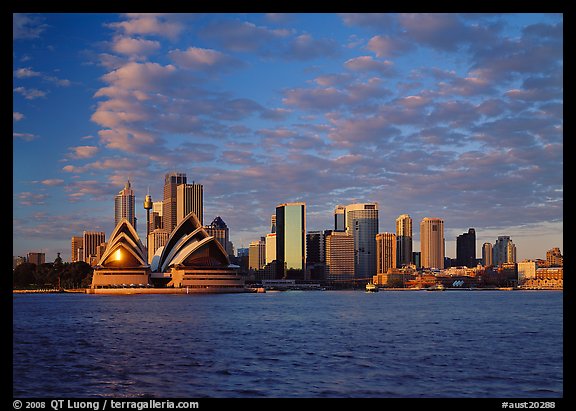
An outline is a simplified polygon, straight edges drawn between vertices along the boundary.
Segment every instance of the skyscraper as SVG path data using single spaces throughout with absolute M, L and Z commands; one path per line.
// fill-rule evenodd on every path
M 325 237 L 325 249 L 326 279 L 331 280 L 352 280 L 354 277 L 354 240 L 352 235 L 342 231 L 333 231 Z
M 170 232 L 177 226 L 177 213 L 176 209 L 177 197 L 177 186 L 181 184 L 185 184 L 187 180 L 185 173 L 179 173 L 174 172 L 165 174 L 165 180 L 164 184 L 162 214 L 163 228 L 168 230 Z
M 464 266 L 472 268 L 476 266 L 476 243 L 475 228 L 469 228 L 468 232 L 462 234 L 457 237 L 456 246 L 456 258 L 458 266 Z
M 387 269 L 397 267 L 397 263 L 396 259 L 397 253 L 397 236 L 393 233 L 384 232 L 386 233 L 380 233 L 376 235 L 376 249 L 377 259 L 376 274 L 384 274 L 389 270 Z
M 81 236 L 72 236 L 71 241 L 71 262 L 75 262 L 82 261 L 82 260 L 83 255 L 79 254 L 79 250 L 83 249 L 83 237 Z
M 83 233 L 83 260 L 87 263 L 92 265 L 97 263 L 98 247 L 101 244 L 105 242 L 105 232 L 85 231 Z
M 354 257 L 355 255 L 354 274 L 355 278 L 372 278 L 376 273 L 376 236 L 379 230 L 378 211 L 378 203 L 360 203 L 347 205 L 345 214 L 346 230 L 354 239 Z
M 406 266 L 412 264 L 412 239 L 413 235 L 412 230 L 412 218 L 407 214 L 401 214 L 396 220 L 396 261 L 397 267 Z
M 204 227 L 204 228 L 209 235 L 214 237 L 222 246 L 225 250 L 229 256 L 233 254 L 232 245 L 229 239 L 229 230 L 227 225 L 219 215 L 209 225 Z
M 438 218 L 430 218 L 426 217 L 421 221 L 420 226 L 421 258 L 421 266 L 424 268 L 434 268 L 443 269 L 444 267 L 445 244 L 444 233 L 444 223 L 442 219 Z
M 507 263 L 516 263 L 516 247 L 509 236 L 498 236 L 493 248 L 493 265 L 499 265 Z
M 265 241 L 262 237 L 259 241 L 252 241 L 249 245 L 249 269 L 254 270 L 260 270 L 264 268 L 266 263 L 265 250 Z
M 346 229 L 345 216 L 345 211 L 346 207 L 342 205 L 337 205 L 334 211 L 334 230 L 337 231 L 345 231 Z
M 176 225 L 180 223 L 190 212 L 194 212 L 199 221 L 203 226 L 203 185 L 194 183 L 190 184 L 181 184 L 177 186 L 176 195 Z
M 277 262 L 276 266 L 277 270 L 276 277 L 288 279 L 305 279 L 306 271 L 306 204 L 303 202 L 288 203 L 280 204 L 276 207 L 276 256 Z
M 135 200 L 134 192 L 131 187 L 130 181 L 128 180 L 125 185 L 125 186 L 115 197 L 115 226 L 119 223 L 122 218 L 126 218 L 134 228 L 136 230 Z
M 485 266 L 492 266 L 493 264 L 493 247 L 491 243 L 487 242 L 485 242 L 482 247 L 482 264 Z

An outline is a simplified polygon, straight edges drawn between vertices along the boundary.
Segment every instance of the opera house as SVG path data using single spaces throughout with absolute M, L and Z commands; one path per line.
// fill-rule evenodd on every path
M 217 292 L 245 292 L 244 279 L 238 275 L 238 266 L 232 265 L 224 248 L 214 237 L 208 234 L 192 211 L 174 228 L 165 245 L 157 249 L 150 265 L 146 262 L 144 248 L 131 224 L 126 219 L 122 219 L 113 231 L 105 251 L 94 271 L 91 290 L 98 293 L 126 288 L 138 289 L 142 292 Z

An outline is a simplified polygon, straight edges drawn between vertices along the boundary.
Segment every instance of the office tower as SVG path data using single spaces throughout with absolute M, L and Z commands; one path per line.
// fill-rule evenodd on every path
M 281 279 L 305 279 L 306 273 L 306 242 L 305 238 L 306 230 L 306 206 L 304 202 L 295 202 L 280 204 L 276 207 L 276 249 L 277 269 L 276 278 Z
M 510 237 L 511 236 L 498 236 L 493 248 L 493 265 L 500 265 L 508 263 L 516 263 L 516 248 Z
M 354 237 L 344 231 L 333 231 L 325 236 L 325 262 L 326 266 L 325 271 L 327 280 L 352 280 L 354 277 Z
M 148 245 L 147 256 L 148 260 L 147 261 L 150 265 L 154 256 L 157 250 L 161 247 L 165 245 L 169 238 L 170 234 L 169 230 L 161 229 L 154 229 L 148 234 L 147 241 Z
M 82 255 L 80 254 L 79 256 L 79 249 L 83 249 L 83 237 L 79 236 L 72 236 L 71 241 L 71 262 L 77 262 L 82 260 Z
M 266 263 L 265 252 L 265 242 L 264 238 L 259 239 L 261 240 L 256 241 L 252 241 L 249 245 L 249 269 L 254 270 L 260 270 L 264 268 Z
M 265 238 L 265 260 L 266 264 L 269 264 L 276 260 L 276 233 L 268 233 Z
M 383 274 L 387 273 L 389 268 L 393 268 L 397 267 L 397 262 L 396 258 L 397 254 L 397 234 L 385 232 L 386 233 L 380 233 L 376 235 L 376 253 L 377 257 L 376 274 Z
M 150 231 L 151 233 L 154 229 L 163 228 L 162 216 L 163 216 L 162 210 L 163 208 L 163 201 L 161 200 L 162 201 L 157 201 L 153 202 L 152 213 L 151 212 L 150 225 Z
M 562 255 L 559 247 L 554 247 L 546 252 L 546 257 L 547 265 L 550 267 L 559 267 L 563 266 L 563 257 Z
M 100 244 L 105 242 L 105 232 L 85 231 L 83 233 L 83 261 L 91 265 L 97 264 L 97 248 Z
M 185 173 L 180 173 L 172 172 L 165 175 L 164 189 L 163 192 L 162 219 L 163 228 L 168 230 L 170 232 L 177 226 L 177 187 L 181 184 L 186 184 L 187 181 Z
M 396 259 L 397 267 L 407 266 L 412 263 L 412 246 L 413 242 L 412 239 L 413 235 L 412 228 L 412 218 L 407 214 L 401 214 L 396 220 Z
M 444 233 L 444 223 L 442 219 L 438 218 L 430 218 L 426 217 L 421 221 L 420 226 L 421 258 L 421 264 L 423 268 L 432 268 L 443 269 L 444 267 L 445 246 Z
M 346 231 L 345 212 L 346 207 L 342 205 L 337 205 L 334 211 L 334 230 L 337 231 Z
M 271 216 L 271 226 L 270 233 L 276 233 L 276 215 L 274 214 L 272 215 Z
M 372 278 L 376 273 L 376 236 L 378 232 L 379 225 L 378 220 L 378 203 L 360 203 L 347 205 L 345 211 L 346 232 L 354 238 L 355 267 L 354 274 L 355 278 Z
M 468 232 L 462 234 L 457 237 L 456 246 L 456 262 L 457 266 L 465 266 L 471 268 L 476 267 L 476 237 L 474 228 L 469 228 Z
M 233 255 L 232 246 L 229 240 L 229 230 L 226 223 L 222 219 L 219 215 L 209 225 L 204 227 L 204 228 L 209 235 L 214 237 L 222 246 L 229 256 Z
M 322 231 L 311 231 L 306 233 L 306 259 L 308 264 L 321 263 L 325 262 L 325 258 L 324 254 L 325 250 L 324 235 Z
M 136 230 L 135 198 L 134 192 L 131 187 L 130 181 L 128 180 L 124 187 L 115 197 L 115 220 L 114 224 L 116 227 L 122 218 L 126 218 L 129 222 L 134 228 Z
M 38 266 L 45 263 L 45 253 L 39 252 L 29 252 L 27 255 L 27 262 L 32 263 Z
M 487 242 L 485 242 L 482 247 L 482 264 L 485 266 L 492 266 L 493 264 L 493 247 L 491 243 Z
M 199 221 L 203 226 L 203 185 L 193 183 L 191 184 L 182 184 L 177 187 L 177 196 L 176 207 L 177 217 L 176 224 L 179 224 L 190 212 L 194 212 Z

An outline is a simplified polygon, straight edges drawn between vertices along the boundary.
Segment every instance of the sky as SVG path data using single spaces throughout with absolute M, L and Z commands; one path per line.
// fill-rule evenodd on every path
M 484 242 L 494 243 L 499 235 L 508 235 L 517 246 L 517 259 L 544 258 L 548 248 L 563 247 L 563 15 L 550 13 L 431 14 L 347 13 L 138 14 L 82 13 L 13 14 L 13 256 L 42 251 L 51 262 L 58 252 L 69 261 L 72 237 L 86 231 L 105 231 L 107 239 L 114 228 L 114 197 L 129 179 L 135 192 L 139 235 L 145 245 L 144 197 L 149 190 L 154 202 L 162 199 L 165 173 L 185 172 L 189 181 L 204 185 L 204 224 L 219 216 L 227 223 L 234 246 L 240 249 L 269 232 L 270 218 L 278 204 L 299 201 L 307 203 L 307 230 L 333 229 L 333 209 L 340 204 L 379 202 L 379 232 L 395 232 L 395 218 L 408 213 L 413 219 L 414 250 L 419 251 L 419 223 L 425 216 L 444 219 L 446 256 L 456 258 L 456 236 L 475 228 L 478 259 Z

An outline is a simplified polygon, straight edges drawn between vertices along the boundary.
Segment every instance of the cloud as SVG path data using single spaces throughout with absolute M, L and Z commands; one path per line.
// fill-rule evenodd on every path
M 20 192 L 22 193 L 17 194 L 16 197 L 18 200 L 19 205 L 25 206 L 29 206 L 42 205 L 46 204 L 46 200 L 48 197 L 48 195 L 44 193 Z
M 43 98 L 46 96 L 47 92 L 38 89 L 32 88 L 27 88 L 20 86 L 13 89 L 13 91 L 17 93 L 22 95 L 25 99 L 29 100 L 33 100 L 39 98 Z
M 13 110 L 13 121 L 18 121 L 22 120 L 25 116 L 22 113 L 18 112 L 14 112 Z
M 146 55 L 152 53 L 160 48 L 160 43 L 157 41 L 122 36 L 118 36 L 114 38 L 112 46 L 112 50 L 117 53 L 130 56 L 135 56 Z
M 41 33 L 48 27 L 44 22 L 44 18 L 34 15 L 17 13 L 13 13 L 13 40 L 34 39 L 39 38 Z
M 184 51 L 178 50 L 173 50 L 168 53 L 171 59 L 179 66 L 187 69 L 212 71 L 216 70 L 225 71 L 231 70 L 243 66 L 242 62 L 216 50 L 193 47 L 191 47 Z
M 122 31 L 128 35 L 154 35 L 171 39 L 176 39 L 184 28 L 182 24 L 177 21 L 177 16 L 167 14 L 141 13 L 134 13 L 125 15 L 129 18 L 124 21 L 106 24 L 109 27 Z
M 90 158 L 96 155 L 99 151 L 98 147 L 94 146 L 75 146 L 77 147 L 72 147 L 68 149 L 71 151 L 72 158 L 79 159 Z
M 13 132 L 13 138 L 16 139 L 21 139 L 25 141 L 32 141 L 38 138 L 38 136 L 30 133 L 23 133 Z
M 379 61 L 375 60 L 370 56 L 360 56 L 347 60 L 343 65 L 348 69 L 355 72 L 368 72 L 373 71 L 385 76 L 389 76 L 394 74 L 394 66 L 393 62 L 387 60 L 383 61 Z
M 414 48 L 414 44 L 399 36 L 377 35 L 370 39 L 366 47 L 375 53 L 377 57 L 382 58 L 398 56 L 413 50 Z
M 62 179 L 46 179 L 39 182 L 42 184 L 48 186 L 58 186 L 63 185 L 65 181 Z
M 201 36 L 207 39 L 215 42 L 226 49 L 239 52 L 254 52 L 273 51 L 277 40 L 285 38 L 291 33 L 288 29 L 273 29 L 262 26 L 258 26 L 250 22 L 234 20 L 216 20 L 211 22 L 200 31 Z
M 334 39 L 314 39 L 310 34 L 303 34 L 298 36 L 292 41 L 288 47 L 286 55 L 289 58 L 300 60 L 308 60 L 329 57 L 333 57 L 339 55 L 339 45 Z

